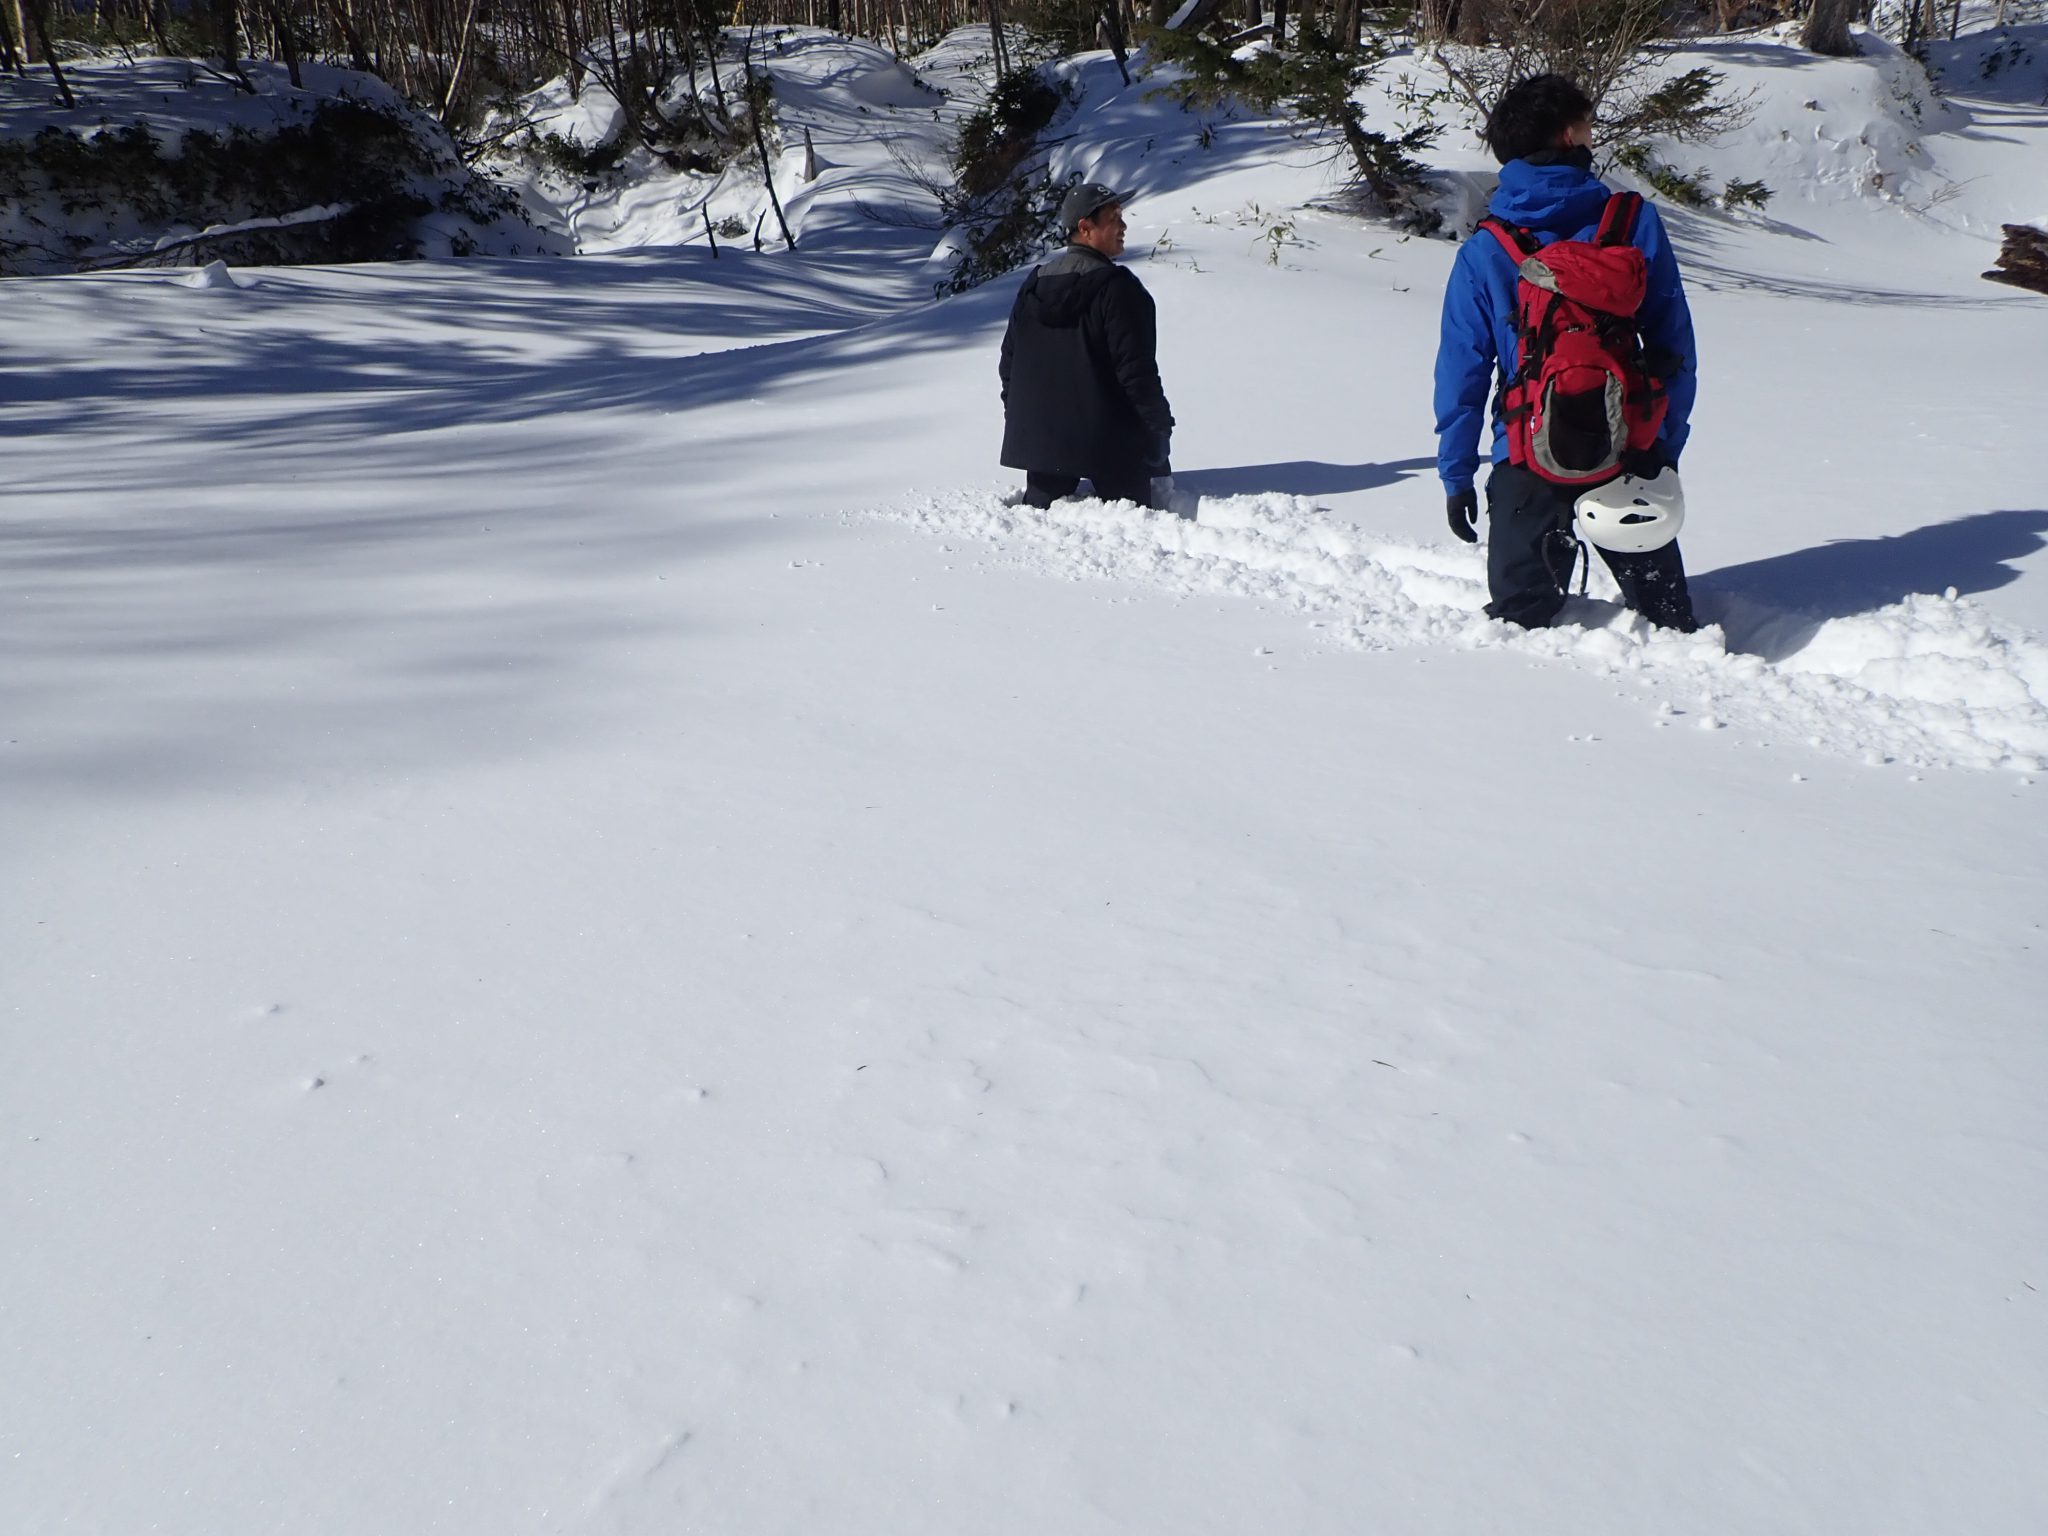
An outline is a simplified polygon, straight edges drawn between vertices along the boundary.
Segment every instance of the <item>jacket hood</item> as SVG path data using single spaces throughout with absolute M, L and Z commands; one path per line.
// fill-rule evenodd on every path
M 1567 237 L 1598 223 L 1611 192 L 1588 170 L 1571 163 L 1535 163 L 1519 158 L 1502 166 L 1498 187 L 1490 203 L 1490 212 L 1512 225 Z
M 1117 271 L 1114 261 L 1086 247 L 1071 244 L 1038 266 L 1029 283 L 1043 323 L 1062 327 L 1078 325 L 1095 293 Z

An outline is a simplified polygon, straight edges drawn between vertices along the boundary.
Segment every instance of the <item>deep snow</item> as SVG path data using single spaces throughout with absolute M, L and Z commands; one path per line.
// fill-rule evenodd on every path
M 854 203 L 910 194 L 876 133 L 833 140 L 794 254 L 668 250 L 538 261 L 0 283 L 4 425 L 0 965 L 0 1516 L 16 1530 L 1104 1532 L 2034 1533 L 2048 1524 L 2044 1423 L 2044 879 L 2040 301 L 1979 282 L 1998 208 L 2042 196 L 2041 122 L 1964 117 L 1920 139 L 1931 166 L 1999 156 L 1941 215 L 1792 174 L 1763 218 L 1677 218 L 1706 356 L 1688 477 L 1690 565 L 1728 646 L 1645 635 L 1596 602 L 1578 627 L 1519 637 L 1476 619 L 1478 558 L 1442 533 L 1425 383 L 1449 247 L 1318 210 L 1327 169 L 1271 124 L 1218 121 L 1210 144 L 1095 58 L 1065 163 L 1138 185 L 1133 261 L 1158 298 L 1190 525 L 1085 504 L 1027 515 L 995 470 L 994 348 L 1013 282 L 931 304 L 928 233 L 864 218 Z M 1727 49 L 1790 124 L 1821 88 L 1847 102 L 1877 62 L 1791 63 L 1755 39 Z M 857 79 L 894 61 L 821 38 L 792 55 Z

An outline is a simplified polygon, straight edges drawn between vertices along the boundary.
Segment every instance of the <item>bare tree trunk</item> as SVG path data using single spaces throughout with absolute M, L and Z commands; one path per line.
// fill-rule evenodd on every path
M 56 83 L 61 101 L 67 109 L 75 110 L 78 104 L 58 61 L 50 35 L 48 11 L 50 0 L 29 0 L 29 12 L 33 26 L 37 45 L 40 49 Z
M 1811 51 L 1828 56 L 1846 57 L 1855 55 L 1858 50 L 1849 28 L 1855 0 L 1814 0 L 1800 36 L 1801 44 Z
M 714 100 L 723 121 L 729 125 L 732 120 L 731 106 L 725 91 L 720 70 L 718 52 L 721 40 L 718 32 L 714 29 L 707 35 L 705 42 Z M 694 71 L 692 77 L 692 93 L 695 97 Z
M 567 60 L 568 81 L 572 97 L 581 96 L 585 72 L 581 37 L 578 25 L 577 8 L 572 0 L 561 0 L 558 9 L 561 22 L 564 55 Z
M 349 52 L 352 67 L 361 73 L 374 73 L 370 53 L 346 0 L 328 0 L 326 7 L 327 18 L 341 37 Z
M 293 20 L 287 0 L 271 0 L 270 13 L 273 31 L 287 66 L 290 82 L 294 88 L 303 88 L 301 62 L 293 27 Z
M 1118 68 L 1124 86 L 1132 84 L 1128 65 L 1128 41 L 1115 0 L 1099 0 L 1098 13 L 1108 44 Z
M 17 0 L 10 0 L 10 3 L 0 4 L 0 67 L 14 73 L 24 73 L 27 61 L 25 53 L 17 42 L 22 23 Z
M 794 251 L 798 243 L 789 227 L 775 187 L 775 166 L 770 157 L 762 124 L 766 107 L 772 99 L 772 82 L 765 70 L 759 77 L 754 74 L 751 61 L 753 43 L 750 35 L 742 61 L 746 74 L 750 125 L 760 159 L 770 202 L 786 245 Z
M 1001 78 L 1010 72 L 1003 13 L 1001 0 L 988 0 L 987 7 L 992 39 L 992 63 L 997 79 Z
M 460 81 L 469 56 L 478 10 L 478 0 L 468 0 L 455 51 L 448 84 L 441 104 L 439 119 L 445 128 L 451 124 Z
M 244 90 L 251 94 L 255 93 L 254 85 L 243 72 L 240 51 L 240 17 L 238 0 L 215 0 L 213 10 L 219 49 L 224 68 Z

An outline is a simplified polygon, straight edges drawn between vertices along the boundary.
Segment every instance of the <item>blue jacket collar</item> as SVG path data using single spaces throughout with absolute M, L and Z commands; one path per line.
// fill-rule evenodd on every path
M 1503 165 L 1498 187 L 1490 203 L 1490 212 L 1510 224 L 1560 236 L 1571 236 L 1597 223 L 1611 192 L 1590 171 L 1577 165 L 1562 163 L 1536 164 L 1522 158 Z

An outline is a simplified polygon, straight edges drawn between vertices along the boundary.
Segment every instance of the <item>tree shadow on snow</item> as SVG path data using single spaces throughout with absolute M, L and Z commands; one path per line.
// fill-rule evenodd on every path
M 1436 466 L 1435 458 L 1418 458 L 1388 463 L 1336 464 L 1304 460 L 1179 472 L 1174 475 L 1175 487 L 1211 497 L 1277 493 L 1308 497 L 1337 495 L 1377 489 L 1402 482 Z
M 1730 648 L 1778 661 L 1803 649 L 1824 622 L 1879 610 L 1915 594 L 1938 593 L 1951 586 L 1964 596 L 1995 590 L 2020 578 L 2015 562 L 2048 547 L 2048 510 L 2007 509 L 1972 515 L 1896 535 L 1836 541 L 1705 573 L 1692 581 L 1704 615 L 1723 623 Z
M 1968 104 L 1993 103 L 2028 109 L 2048 106 L 2048 78 L 2044 78 L 2041 56 L 2048 51 L 2048 24 L 2010 24 L 1996 33 L 1978 32 L 1957 39 L 1933 38 L 1922 43 L 1927 62 L 1942 92 L 1953 102 L 1959 98 Z
M 116 798 L 371 767 L 410 771 L 447 761 L 527 756 L 607 715 L 634 674 L 614 661 L 655 644 L 678 649 L 721 628 L 701 588 L 652 581 L 715 555 L 806 538 L 801 519 L 761 516 L 785 485 L 812 487 L 849 443 L 904 429 L 898 402 L 858 384 L 866 365 L 983 347 L 991 360 L 1007 295 L 978 293 L 905 311 L 851 260 L 726 264 L 707 282 L 709 257 L 648 257 L 266 273 L 247 291 L 160 291 L 178 278 L 151 274 L 55 289 L 52 300 L 107 308 L 106 340 L 68 351 L 58 325 L 0 355 L 0 401 L 12 432 L 57 434 L 81 446 L 13 465 L 0 551 L 0 646 L 15 664 L 0 683 L 0 709 L 22 741 L 2 765 L 9 780 Z M 832 384 L 854 402 L 839 419 L 794 429 L 792 411 Z M 66 702 L 91 686 L 123 700 L 87 719 Z M 648 571 L 646 601 L 594 602 L 592 582 L 630 596 Z M 180 686 L 152 691 L 152 667 L 178 663 Z M 747 409 L 712 418 L 689 413 L 731 403 Z
M 1733 238 L 1744 227 L 1767 229 L 1774 234 L 1827 245 L 1825 237 L 1784 222 L 1754 214 L 1737 216 L 1661 205 L 1659 211 L 1679 253 L 1688 286 L 1710 292 L 1745 292 L 1866 307 L 1901 307 L 1930 310 L 1982 310 L 2034 308 L 2038 298 L 1994 290 L 1945 292 L 1865 285 L 1860 280 L 1757 271 Z
M 665 262 L 604 257 L 474 264 L 467 287 L 430 265 L 361 270 L 352 289 L 309 294 L 288 273 L 231 296 L 195 295 L 189 316 L 161 310 L 119 351 L 0 370 L 0 395 L 20 431 L 79 431 L 143 426 L 164 396 L 252 405 L 217 411 L 206 430 L 222 446 L 354 449 L 362 442 L 485 424 L 519 424 L 580 412 L 673 411 L 794 393 L 874 358 L 993 345 L 986 330 L 1002 320 L 992 301 L 975 294 L 949 304 L 904 308 L 901 297 L 874 299 L 836 271 L 811 293 L 791 293 L 769 283 L 712 279 L 682 251 Z M 306 304 L 375 314 L 376 324 L 307 326 L 294 322 Z

